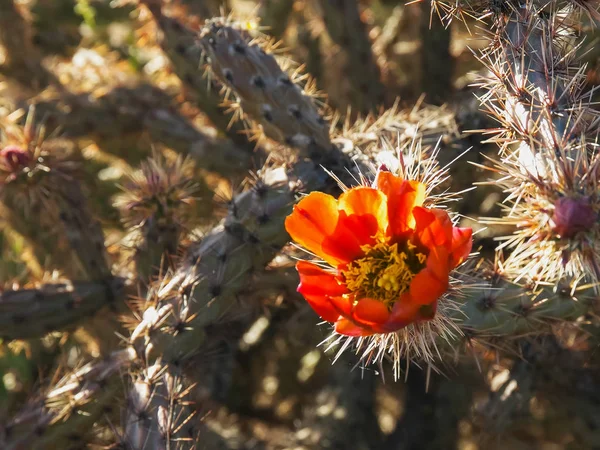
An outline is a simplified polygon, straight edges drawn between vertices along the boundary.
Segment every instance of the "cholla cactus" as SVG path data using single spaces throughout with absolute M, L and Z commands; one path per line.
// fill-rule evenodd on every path
M 142 164 L 139 172 L 132 174 L 130 182 L 124 188 L 124 193 L 116 199 L 115 205 L 123 212 L 124 226 L 131 231 L 129 237 L 135 250 L 136 272 L 141 282 L 148 283 L 160 270 L 165 271 L 173 267 L 168 258 L 177 255 L 181 237 L 190 232 L 191 225 L 194 215 L 192 210 L 199 199 L 200 185 L 193 181 L 193 170 L 189 160 L 179 157 L 172 163 L 165 162 L 160 154 L 155 157 Z
M 160 449 L 255 448 L 342 448 L 428 448 L 458 448 L 460 421 L 464 446 L 519 440 L 519 414 L 538 425 L 538 435 L 551 439 L 542 427 L 568 429 L 576 426 L 565 413 L 559 428 L 550 419 L 564 404 L 593 413 L 594 375 L 600 261 L 598 120 L 581 57 L 579 37 L 599 15 L 594 2 L 582 0 L 431 2 L 445 25 L 457 18 L 490 40 L 473 64 L 483 63 L 477 95 L 485 114 L 500 122 L 488 147 L 465 134 L 464 111 L 391 99 L 396 44 L 410 18 L 428 23 L 419 6 L 364 5 L 348 1 L 263 2 L 254 13 L 216 17 L 213 2 L 205 8 L 183 1 L 142 0 L 114 2 L 79 2 L 76 12 L 83 15 L 81 48 L 70 57 L 47 57 L 43 41 L 34 38 L 45 20 L 36 3 L 8 2 L 14 29 L 1 17 L 0 80 L 0 362 L 0 445 L 3 449 L 94 448 Z M 331 100 L 316 88 L 321 85 L 290 57 L 308 54 L 323 70 L 344 75 Z M 320 28 L 344 54 L 344 70 L 321 64 L 323 56 L 298 28 L 307 25 L 314 35 Z M 600 438 L 590 422 L 588 432 L 569 437 L 573 448 L 592 448 Z M 35 49 L 30 60 L 16 53 L 14 36 L 22 36 Z M 464 150 L 475 143 L 486 156 L 468 167 Z M 271 33 L 291 45 L 284 49 L 252 15 L 257 12 L 273 25 Z M 577 385 L 569 403 L 554 392 Z M 45 83 L 22 83 L 35 76 L 43 66 Z M 51 23 L 66 24 L 77 14 L 51 18 Z M 549 369 L 556 354 L 565 367 Z M 490 234 L 504 241 L 490 248 Z M 455 28 L 456 39 L 465 39 L 465 30 Z M 336 111 L 332 105 L 350 105 L 347 111 Z M 486 195 L 480 208 L 471 200 Z M 396 383 L 381 382 L 389 372 Z M 503 208 L 492 206 L 504 194 Z
M 497 140 L 502 143 L 501 158 L 494 169 L 504 176 L 501 184 L 507 194 L 507 215 L 501 220 L 514 223 L 520 230 L 503 245 L 515 247 L 504 267 L 516 278 L 553 283 L 565 277 L 595 283 L 599 277 L 598 218 L 598 156 L 596 139 L 600 122 L 590 103 L 590 92 L 583 91 L 583 69 L 573 64 L 578 47 L 570 35 L 582 14 L 573 5 L 567 2 L 547 5 L 544 17 L 534 7 L 515 9 L 514 18 L 505 25 L 505 34 L 498 36 L 495 46 L 498 51 L 485 56 L 494 74 L 486 103 L 503 125 Z
M 7 219 L 15 230 L 26 233 L 26 237 L 32 240 L 50 241 L 41 245 L 56 245 L 60 248 L 60 238 L 64 238 L 69 244 L 77 260 L 67 270 L 68 275 L 76 279 L 105 279 L 110 273 L 104 246 L 104 236 L 98 223 L 92 218 L 81 187 L 75 177 L 77 162 L 60 155 L 63 150 L 59 141 L 52 149 L 45 148 L 43 131 L 37 131 L 33 125 L 33 113 L 30 113 L 22 133 L 18 127 L 7 124 L 1 150 L 2 190 L 0 192 Z M 58 264 L 69 263 L 62 259 Z

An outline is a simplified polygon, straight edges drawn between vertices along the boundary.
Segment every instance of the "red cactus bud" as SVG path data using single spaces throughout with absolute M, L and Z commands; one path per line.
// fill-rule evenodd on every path
M 390 172 L 390 171 L 386 164 L 383 163 L 378 166 L 374 179 L 371 185 L 371 187 L 375 188 L 377 185 L 379 177 L 379 174 L 383 172 Z
M 553 229 L 557 234 L 564 238 L 570 238 L 580 231 L 585 231 L 591 229 L 594 225 L 598 218 L 598 214 L 594 211 L 588 197 L 574 198 L 562 197 L 555 204 L 554 213 L 552 219 L 554 224 Z
M 11 171 L 15 171 L 29 164 L 31 158 L 27 150 L 17 146 L 10 145 L 0 150 L 0 164 L 7 168 Z
M 382 163 L 379 167 L 377 171 L 380 172 L 389 172 L 390 170 L 387 166 L 386 164 Z

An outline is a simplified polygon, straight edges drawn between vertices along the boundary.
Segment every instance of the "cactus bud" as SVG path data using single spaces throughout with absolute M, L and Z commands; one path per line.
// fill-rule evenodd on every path
M 594 225 L 598 218 L 597 212 L 593 209 L 588 197 L 576 198 L 562 197 L 554 204 L 554 213 L 552 217 L 553 230 L 563 238 L 571 238 L 579 232 L 591 229 Z
M 28 165 L 31 159 L 31 155 L 27 151 L 27 150 L 15 145 L 9 145 L 4 148 L 0 150 L 0 166 L 5 170 L 10 172 L 14 172 Z

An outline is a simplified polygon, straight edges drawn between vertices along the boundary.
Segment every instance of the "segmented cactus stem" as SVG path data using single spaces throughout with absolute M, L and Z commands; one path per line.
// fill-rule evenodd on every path
M 50 239 L 49 243 L 44 243 L 42 247 L 51 245 L 58 250 L 63 243 L 70 246 L 71 256 L 64 259 L 56 259 L 52 262 L 73 280 L 105 280 L 112 276 L 104 243 L 104 236 L 101 226 L 93 217 L 85 195 L 77 178 L 77 163 L 71 160 L 59 142 L 53 146 L 43 141 L 43 132 L 38 132 L 33 125 L 33 113 L 29 114 L 24 130 L 9 124 L 4 128 L 7 136 L 0 150 L 0 201 L 6 214 L 6 219 L 17 232 L 27 234 L 26 238 L 31 241 Z M 70 254 L 63 249 L 65 255 Z
M 122 142 L 126 134 L 146 132 L 152 142 L 164 145 L 183 155 L 189 155 L 195 159 L 199 167 L 227 176 L 241 177 L 253 164 L 253 157 L 260 158 L 260 154 L 254 155 L 240 148 L 227 139 L 210 136 L 202 132 L 178 112 L 172 98 L 162 90 L 146 83 L 132 86 L 115 88 L 99 96 L 89 93 L 65 96 L 60 101 L 34 100 L 38 114 L 46 118 L 47 122 L 60 126 L 63 136 L 71 138 L 90 136 L 99 142 L 104 152 L 113 152 L 133 165 L 137 165 L 147 154 L 140 151 L 132 151 L 129 147 L 125 153 L 118 145 L 113 149 L 117 138 Z
M 255 187 L 232 199 L 228 216 L 222 225 L 211 232 L 198 244 L 190 248 L 185 259 L 172 277 L 167 277 L 150 291 L 148 299 L 142 307 L 141 320 L 131 334 L 130 343 L 143 363 L 142 373 L 132 388 L 132 396 L 146 398 L 143 392 L 159 382 L 155 374 L 165 372 L 173 380 L 181 380 L 182 385 L 180 391 L 186 392 L 190 383 L 177 372 L 197 349 L 210 338 L 206 331 L 209 326 L 223 321 L 230 312 L 239 313 L 245 305 L 239 303 L 237 296 L 257 269 L 262 269 L 289 240 L 282 222 L 291 210 L 296 190 L 301 182 L 313 186 L 326 186 L 329 180 L 324 172 L 315 170 L 313 163 L 299 162 L 287 173 L 281 169 L 267 171 Z M 152 423 L 147 424 L 148 430 L 161 430 L 159 408 L 155 408 L 151 417 Z M 143 393 L 135 394 L 136 389 L 141 389 Z
M 217 18 L 207 22 L 201 31 L 201 43 L 207 55 L 212 74 L 231 90 L 236 98 L 231 103 L 233 109 L 241 109 L 244 115 L 260 125 L 260 131 L 276 142 L 306 150 L 316 155 L 330 152 L 329 125 L 307 92 L 314 88 L 309 80 L 303 90 L 297 83 L 305 78 L 297 73 L 291 75 L 285 72 L 271 52 L 269 43 L 254 36 L 252 30 L 225 19 Z
M 544 287 L 527 286 L 516 284 L 500 274 L 491 273 L 480 273 L 481 278 L 487 278 L 490 283 L 488 287 L 480 286 L 473 290 L 465 289 L 465 298 L 459 300 L 460 308 L 456 310 L 454 318 L 468 337 L 490 337 L 498 336 L 507 337 L 514 337 L 547 332 L 552 324 L 561 321 L 574 321 L 593 308 L 598 299 L 593 286 L 576 286 L 572 283 L 564 282 L 556 286 Z
M 9 421 L 0 425 L 0 447 L 7 450 L 45 450 L 49 448 L 74 449 L 93 438 L 93 425 L 98 421 L 117 414 L 119 405 L 115 401 L 121 394 L 122 384 L 120 372 L 127 369 L 135 353 L 129 350 L 123 350 L 112 354 L 103 360 L 92 362 L 61 377 L 56 384 L 44 390 Z
M 198 418 L 191 402 L 188 398 L 193 386 L 189 387 L 184 384 L 179 374 L 180 370 L 170 365 L 163 365 L 159 361 L 144 370 L 142 374 L 134 381 L 129 391 L 128 406 L 125 420 L 123 442 L 129 448 L 133 450 L 152 450 L 191 449 L 200 448 Z
M 203 49 L 199 42 L 198 34 L 190 29 L 181 21 L 163 14 L 161 6 L 155 0 L 141 0 L 152 12 L 162 33 L 161 46 L 172 62 L 174 70 L 185 85 L 190 87 L 195 101 L 218 129 L 227 134 L 231 140 L 241 147 L 249 151 L 253 151 L 254 145 L 249 143 L 243 122 L 233 120 L 230 114 L 225 113 L 221 105 L 222 99 L 219 93 L 219 87 L 213 85 L 213 81 L 206 79 L 200 69 L 205 58 Z
M 600 165 L 596 144 L 600 123 L 600 119 L 590 103 L 592 92 L 583 92 L 584 79 L 583 68 L 578 64 L 576 53 L 579 46 L 573 29 L 581 14 L 576 3 L 566 1 L 540 5 L 534 2 L 511 6 L 508 11 L 498 16 L 498 33 L 495 42 L 485 57 L 492 75 L 487 94 L 481 99 L 501 125 L 494 140 L 501 145 L 500 158 L 492 169 L 502 177 L 499 184 L 507 194 L 505 217 L 493 222 L 515 224 L 518 230 L 502 246 L 513 250 L 505 263 L 505 270 L 512 273 L 516 280 L 556 283 L 564 277 L 594 282 L 600 277 L 600 247 L 597 243 L 600 230 L 597 175 Z
M 35 289 L 26 289 L 3 292 L 0 296 L 0 334 L 3 339 L 29 339 L 42 336 L 49 332 L 76 326 L 103 307 L 112 305 L 123 300 L 124 294 L 124 284 L 122 279 L 115 279 L 105 282 L 80 282 L 60 284 L 48 284 Z
M 381 74 L 372 51 L 372 45 L 367 32 L 366 26 L 361 17 L 358 1 L 350 0 L 321 0 L 320 4 L 323 11 L 323 18 L 329 35 L 335 43 L 339 45 L 344 54 L 345 68 L 342 72 L 348 77 L 349 87 L 347 94 L 350 100 L 349 104 L 357 108 L 359 113 L 375 112 L 378 106 L 385 106 L 385 89 L 381 81 Z
M 117 197 L 115 204 L 121 211 L 125 227 L 130 231 L 127 240 L 135 249 L 134 258 L 139 282 L 141 286 L 147 286 L 154 277 L 173 268 L 173 259 L 178 253 L 180 241 L 191 229 L 198 203 L 202 204 L 210 202 L 202 202 L 200 184 L 194 180 L 195 170 L 190 160 L 179 157 L 173 161 L 168 161 L 158 153 L 154 157 L 143 162 L 139 171 L 131 174 L 129 182 L 123 188 L 124 193 Z M 210 208 L 208 212 L 202 211 L 205 215 L 210 213 Z

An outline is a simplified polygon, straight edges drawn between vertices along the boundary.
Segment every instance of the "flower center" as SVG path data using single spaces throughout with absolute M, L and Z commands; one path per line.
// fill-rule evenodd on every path
M 408 242 L 399 249 L 399 243 L 390 245 L 381 241 L 374 246 L 366 245 L 360 248 L 366 253 L 363 258 L 353 261 L 344 269 L 340 271 L 345 279 L 345 283 L 349 290 L 358 297 L 375 299 L 384 302 L 387 306 L 391 307 L 401 294 L 407 291 L 413 278 L 425 265 L 426 255 L 416 251 L 416 246 Z

